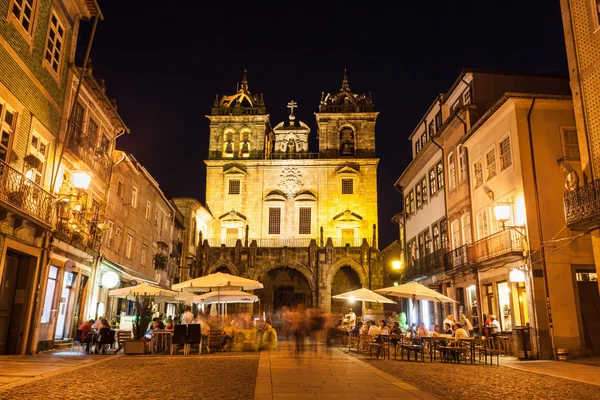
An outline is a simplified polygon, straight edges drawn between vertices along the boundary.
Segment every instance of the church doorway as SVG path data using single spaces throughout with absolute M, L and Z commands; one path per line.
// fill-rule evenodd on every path
M 258 280 L 264 285 L 264 289 L 257 291 L 260 301 L 260 310 L 265 312 L 268 315 L 273 315 L 282 310 L 284 307 L 291 308 L 301 305 L 307 308 L 312 307 L 312 293 L 309 282 L 303 274 L 294 268 L 286 267 L 277 267 L 261 275 Z
M 359 289 L 362 287 L 358 274 L 349 266 L 342 266 L 335 274 L 331 284 L 331 296 Z M 332 316 L 338 316 L 341 320 L 346 313 L 349 307 L 348 301 L 344 300 L 331 299 L 331 310 Z M 357 302 L 351 306 L 357 317 L 362 315 L 362 302 Z

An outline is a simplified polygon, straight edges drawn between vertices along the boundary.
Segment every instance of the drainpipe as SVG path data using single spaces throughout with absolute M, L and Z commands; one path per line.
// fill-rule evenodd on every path
M 535 162 L 534 147 L 532 132 L 531 115 L 537 98 L 534 95 L 527 116 L 528 135 L 532 168 L 534 196 L 536 207 L 537 225 L 540 243 L 543 245 L 539 247 L 543 276 L 544 288 L 546 300 L 546 310 L 548 321 L 549 333 L 550 335 L 553 359 L 556 359 L 555 348 L 555 342 L 552 319 L 549 292 L 549 286 L 548 281 L 544 247 L 543 246 L 544 241 L 540 208 L 538 188 L 537 175 Z M 534 313 L 536 317 L 536 333 L 538 357 L 539 359 L 539 330 L 534 290 L 531 290 L 532 298 L 534 306 Z M 529 255 L 529 266 L 530 282 L 533 282 L 533 270 L 531 266 L 531 259 Z M 531 252 L 531 246 L 528 251 Z

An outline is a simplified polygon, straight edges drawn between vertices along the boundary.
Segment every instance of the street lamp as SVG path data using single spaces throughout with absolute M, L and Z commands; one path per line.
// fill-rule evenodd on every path
M 392 261 L 392 268 L 397 271 L 401 269 L 402 265 L 402 262 L 399 260 L 396 260 Z
M 510 203 L 498 203 L 494 208 L 494 212 L 495 218 L 497 222 L 501 222 L 503 230 L 506 226 L 505 227 L 506 222 L 510 219 L 511 212 L 512 207 Z
M 78 170 L 73 172 L 73 187 L 78 190 L 87 190 L 90 184 L 91 180 L 92 177 L 90 172 Z

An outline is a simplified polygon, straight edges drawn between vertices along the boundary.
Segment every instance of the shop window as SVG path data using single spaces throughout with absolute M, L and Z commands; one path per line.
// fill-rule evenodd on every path
M 498 283 L 498 300 L 500 309 L 500 313 L 496 316 L 501 325 L 503 331 L 511 331 L 512 329 L 511 317 L 510 294 L 509 288 L 507 282 Z
M 58 276 L 58 268 L 51 265 L 49 271 L 49 273 L 46 288 L 44 303 L 41 320 L 41 323 L 50 323 L 51 313 L 53 305 Z
M 469 305 L 470 310 L 468 314 L 470 314 L 472 319 L 472 324 L 474 328 L 479 326 L 477 302 L 476 289 L 476 285 L 471 285 L 466 288 Z

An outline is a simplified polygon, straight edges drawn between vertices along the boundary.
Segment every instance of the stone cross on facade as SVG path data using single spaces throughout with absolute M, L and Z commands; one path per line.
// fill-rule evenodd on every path
M 297 108 L 297 103 L 293 100 L 288 103 L 287 108 L 290 108 L 291 111 L 290 116 L 291 117 L 293 117 L 294 108 Z M 290 118 L 292 119 L 294 118 Z

